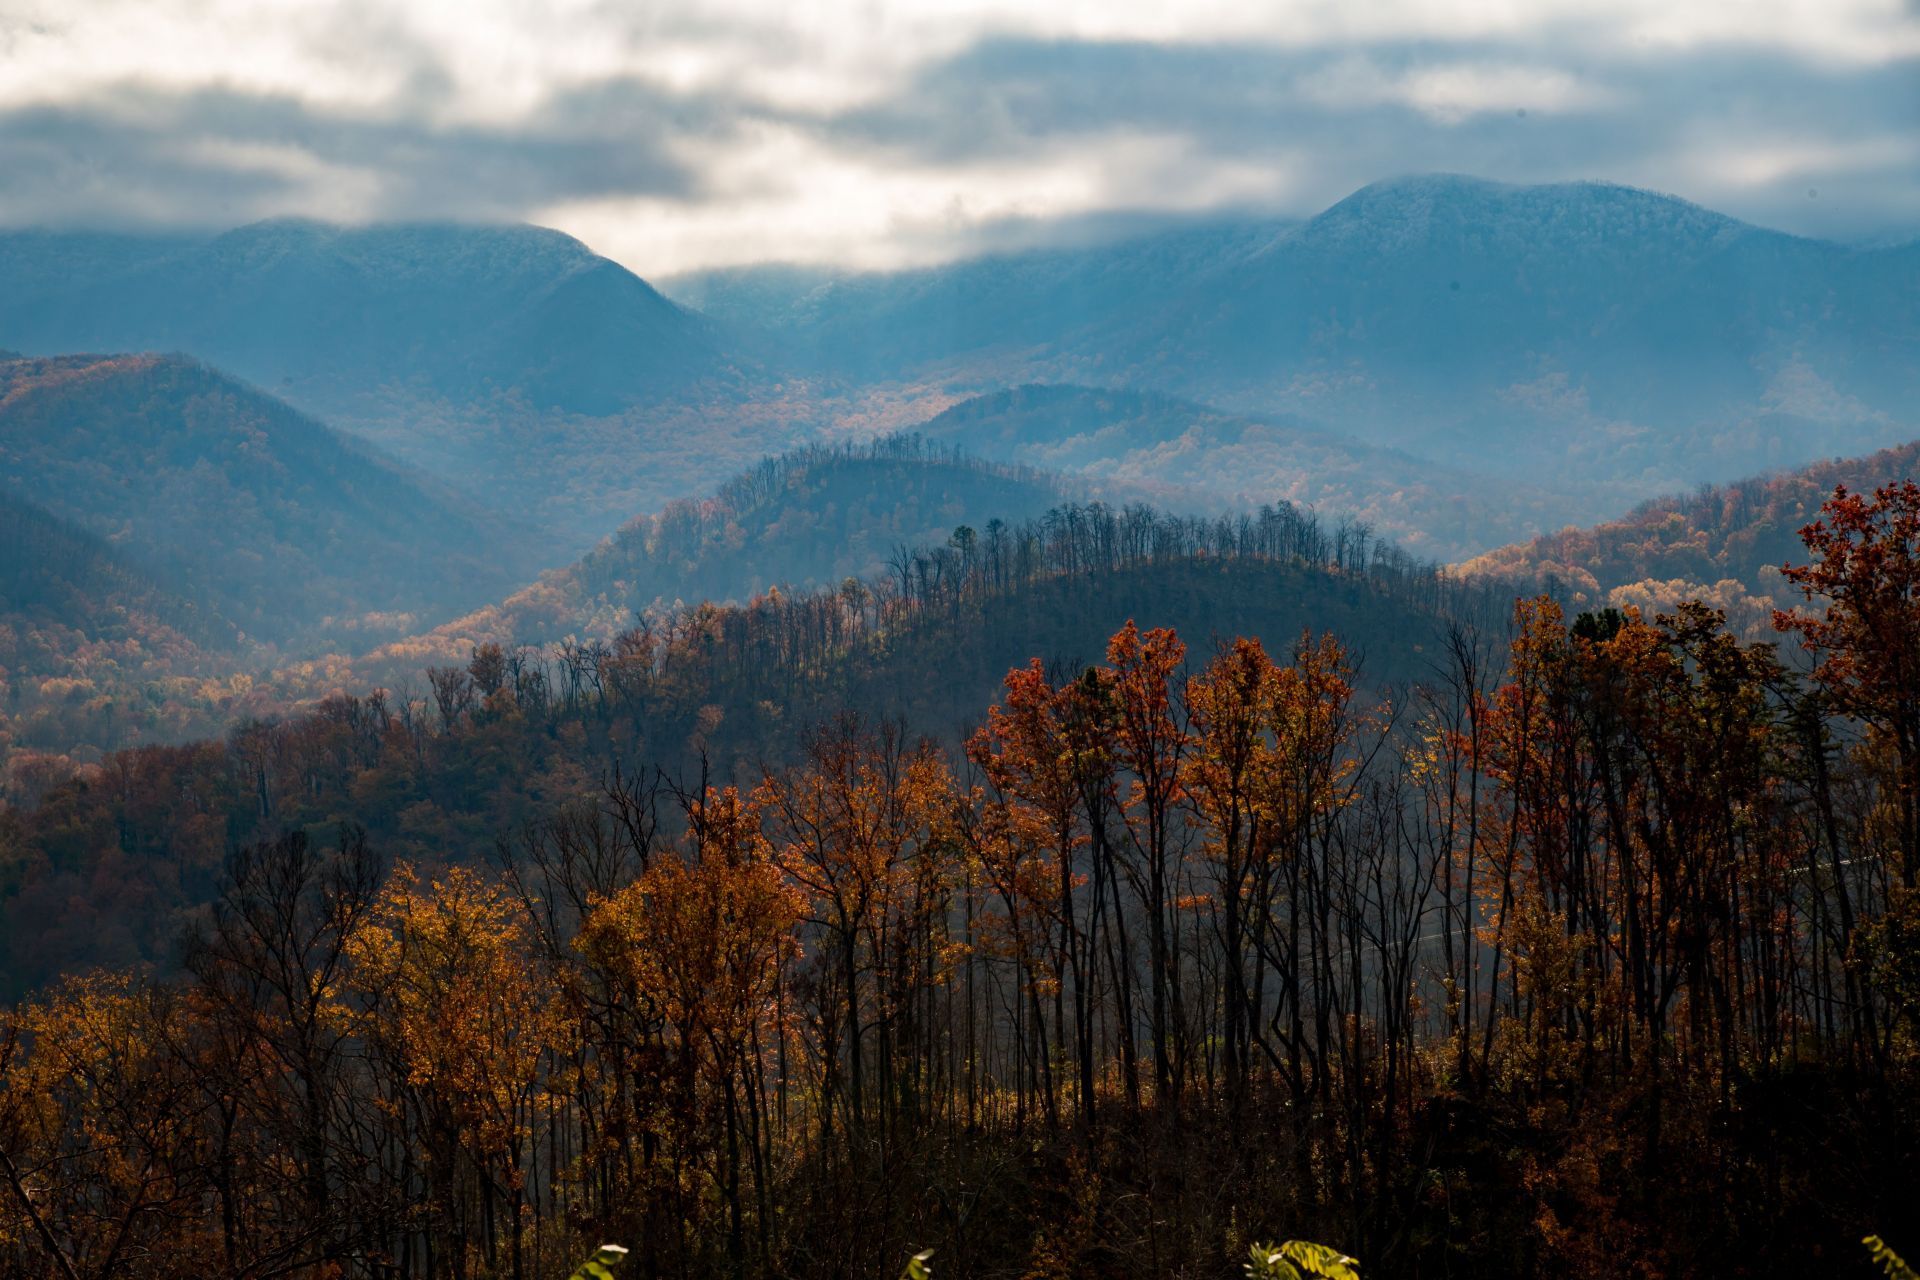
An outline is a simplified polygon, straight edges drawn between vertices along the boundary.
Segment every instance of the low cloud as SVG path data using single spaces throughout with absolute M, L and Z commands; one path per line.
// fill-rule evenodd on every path
M 874 267 L 939 259 L 999 243 L 1057 240 L 1226 211 L 1308 215 L 1370 180 L 1408 172 L 1449 169 L 1519 182 L 1598 177 L 1664 189 L 1742 216 L 1810 234 L 1877 235 L 1920 228 L 1920 22 L 1910 3 L 1796 4 L 1564 0 L 1534 6 L 1304 3 L 1272 22 L 1243 4 L 1048 6 L 1002 4 L 831 6 L 801 22 L 786 4 L 703 2 L 658 12 L 573 0 L 537 24 L 507 0 L 258 7 L 238 0 L 0 0 L 0 224 L 217 227 L 290 212 L 342 220 L 405 218 L 527 219 L 557 225 L 649 275 L 767 258 Z

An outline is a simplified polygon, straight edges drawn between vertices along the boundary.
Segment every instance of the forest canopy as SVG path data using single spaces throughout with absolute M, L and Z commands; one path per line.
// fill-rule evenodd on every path
M 0 1257 L 22 1276 L 250 1274 L 316 1265 L 432 1276 L 560 1274 L 602 1238 L 626 1241 L 641 1275 L 880 1275 L 929 1245 L 953 1275 L 1163 1275 L 1236 1266 L 1250 1239 L 1331 1238 L 1375 1277 L 1464 1267 L 1520 1275 L 1797 1274 L 1845 1258 L 1912 1203 L 1920 985 L 1909 970 L 1920 911 L 1912 673 L 1895 659 L 1920 624 L 1919 488 L 1832 501 L 1796 578 L 1820 603 L 1778 619 L 1817 659 L 1806 679 L 1707 607 L 1567 615 L 1549 598 L 1520 599 L 1506 629 L 1453 621 L 1423 681 L 1368 685 L 1349 646 L 1308 629 L 1279 649 L 1245 636 L 1195 650 L 1173 630 L 1125 625 L 1083 666 L 1015 665 L 972 731 L 944 742 L 853 711 L 814 721 L 787 758 L 736 771 L 619 769 L 455 858 L 391 858 L 352 820 L 323 841 L 298 828 L 248 841 L 216 867 L 173 970 L 73 975 L 22 1000 L 0 1021 L 0 1144 L 11 1178 Z M 476 736 L 526 692 L 506 665 L 478 655 L 440 733 Z M 408 737 L 389 708 L 339 712 L 340 744 Z M 79 792 L 13 830 L 50 853 Z M 909 576 L 903 598 L 937 618 L 946 600 Z M 273 804 L 263 755 L 247 769 Z

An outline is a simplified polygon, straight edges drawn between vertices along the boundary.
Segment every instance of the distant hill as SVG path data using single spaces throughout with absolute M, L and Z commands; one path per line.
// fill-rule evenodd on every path
M 1172 504 L 1201 498 L 1213 510 L 1280 500 L 1316 509 L 1332 519 L 1357 518 L 1415 553 L 1445 560 L 1541 529 L 1581 504 L 1567 497 L 1354 441 L 1297 418 L 1234 414 L 1158 393 L 1050 385 L 1028 385 L 966 399 L 916 428 L 929 439 L 962 447 L 983 457 L 1029 465 L 1137 490 Z
M 780 354 L 804 367 L 827 368 L 859 379 L 884 380 L 928 372 L 981 373 L 982 362 L 1003 361 L 1008 369 L 1063 345 L 1123 314 L 1150 315 L 1182 297 L 1195 279 L 1261 250 L 1297 225 L 1289 220 L 1225 222 L 1166 230 L 1089 247 L 1035 249 L 968 259 L 930 269 L 846 274 L 815 268 L 768 265 L 693 273 L 661 281 L 667 293 L 740 333 L 769 339 Z
M 516 396 L 532 408 L 601 416 L 729 373 L 709 324 L 666 299 L 637 277 L 559 232 L 536 227 L 435 224 L 344 227 L 303 220 L 273 220 L 210 236 L 16 232 L 0 235 L 0 344 L 38 354 L 83 350 L 185 350 L 269 388 L 289 385 L 304 398 L 338 401 L 387 388 L 454 402 Z
M 542 534 L 538 555 L 548 564 L 576 555 L 636 512 L 715 482 L 753 458 L 794 443 L 808 411 L 726 349 L 712 323 L 661 296 L 646 282 L 564 234 L 539 227 L 442 224 L 344 227 L 303 220 L 274 220 L 219 233 L 127 235 L 33 231 L 0 232 L 0 347 L 46 356 L 77 351 L 180 351 L 208 361 L 456 486 Z
M 1595 182 L 1521 187 L 1439 175 L 1373 184 L 1302 224 L 1248 224 L 1070 253 L 1034 253 L 896 273 L 823 278 L 769 268 L 669 282 L 671 290 L 737 325 L 757 324 L 796 359 L 869 378 L 932 379 L 977 390 L 1030 380 L 1153 389 L 1260 416 L 1283 413 L 1462 468 L 1590 495 L 1617 506 L 1708 480 L 1893 444 L 1920 429 L 1920 248 L 1855 248 L 1767 231 L 1663 195 Z
M 1735 623 L 1754 633 L 1769 631 L 1770 610 L 1804 605 L 1804 596 L 1780 575 L 1780 565 L 1809 562 L 1798 531 L 1816 518 L 1838 484 L 1862 493 L 1891 482 L 1920 477 L 1920 441 L 1861 457 L 1833 460 L 1646 503 L 1622 519 L 1586 528 L 1571 528 L 1478 556 L 1457 567 L 1463 573 L 1520 582 L 1552 583 L 1581 607 L 1634 604 L 1650 611 L 1668 609 L 1684 598 L 1702 598 L 1725 607 Z
M 143 574 L 258 642 L 296 652 L 326 645 L 388 637 L 499 595 L 535 570 L 519 540 L 436 486 L 273 398 L 188 358 L 77 356 L 0 362 L 0 489 L 102 538 Z
M 605 641 L 632 624 L 638 614 L 705 602 L 744 603 L 775 588 L 789 593 L 840 586 L 845 580 L 882 574 L 898 551 L 946 541 L 958 526 L 1021 521 L 1038 515 L 1063 500 L 1061 483 L 1046 473 L 984 461 L 913 437 L 889 437 L 857 444 L 808 447 L 764 460 L 701 500 L 675 500 L 658 512 L 629 522 L 586 557 L 489 606 L 448 622 L 424 636 L 386 646 L 334 678 L 362 684 L 415 670 L 426 660 L 465 660 L 474 643 L 546 644 L 571 636 Z
M 157 686 L 195 684 L 233 671 L 244 643 L 237 629 L 202 603 L 175 595 L 99 537 L 15 496 L 0 491 L 0 797 L 12 790 L 7 764 L 21 751 L 86 757 L 88 748 L 172 739 L 219 727 L 203 713 L 205 697 L 159 696 Z

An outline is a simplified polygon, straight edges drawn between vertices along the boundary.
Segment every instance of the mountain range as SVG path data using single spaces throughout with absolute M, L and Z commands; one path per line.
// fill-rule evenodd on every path
M 1240 413 L 1290 415 L 1360 441 L 1402 448 L 1419 457 L 1624 508 L 1633 501 L 1707 481 L 1892 444 L 1915 430 L 1920 364 L 1920 243 L 1862 249 L 1764 230 L 1668 196 L 1598 182 L 1519 187 L 1441 174 L 1370 185 L 1311 219 L 1178 232 L 1099 250 L 1037 252 L 894 273 L 826 276 L 780 268 L 750 268 L 665 282 L 669 291 L 738 330 L 758 332 L 800 367 L 870 380 L 931 381 L 977 389 L 1022 382 L 1070 382 L 1161 391 Z
M 1701 483 L 1889 446 L 1920 432 L 1920 243 L 1852 247 L 1765 230 L 1664 195 L 1599 182 L 1520 186 L 1438 174 L 1374 183 L 1310 219 L 1217 221 L 1081 248 L 1038 249 L 895 272 L 845 273 L 776 264 L 648 282 L 558 232 L 523 226 L 262 223 L 219 234 L 0 233 L 0 345 L 42 356 L 84 351 L 185 351 L 346 429 L 530 527 L 546 564 L 567 562 L 637 513 L 712 487 L 757 458 L 821 437 L 910 429 L 958 400 L 1036 383 L 1162 394 L 1226 416 L 1318 434 L 1254 433 L 1231 456 L 1235 501 L 1255 478 L 1314 470 L 1328 440 L 1393 450 L 1413 461 L 1445 511 L 1431 527 L 1410 519 L 1393 530 L 1445 556 L 1471 554 L 1553 526 L 1485 517 L 1487 490 L 1519 485 L 1520 504 L 1583 523 Z M 1096 438 L 1074 452 L 1079 464 L 1118 476 L 1145 444 L 1137 430 L 1111 452 Z M 1391 505 L 1338 491 L 1325 509 L 1388 521 Z
M 640 611 L 833 584 L 879 571 L 894 548 L 943 541 L 957 525 L 1030 518 L 1068 497 L 1211 515 L 1285 502 L 1474 572 L 1568 585 L 1582 599 L 1668 598 L 1646 584 L 1741 582 L 1751 602 L 1775 598 L 1747 551 L 1779 555 L 1831 476 L 1787 484 L 1795 469 L 1920 437 L 1920 244 L 1847 247 L 1767 231 L 1665 196 L 1596 182 L 1523 188 L 1441 175 L 1375 183 L 1311 219 L 1206 223 L 1083 248 L 1035 250 L 884 274 L 769 266 L 648 283 L 567 236 L 534 227 L 267 222 L 222 233 L 0 233 L 0 344 L 33 354 L 0 357 L 0 489 L 21 532 L 4 559 L 11 690 L 59 690 L 33 714 L 193 703 L 201 718 L 149 717 L 152 730 L 72 728 L 73 742 L 152 741 L 263 709 L 260 690 L 382 679 L 492 639 L 511 645 L 610 635 Z M 1793 503 L 1742 497 L 1714 562 L 1687 561 L 1717 498 L 1660 499 L 1744 474 Z M 230 678 L 292 664 L 301 678 L 234 694 Z M 1764 505 L 1766 536 L 1737 534 Z M 192 698 L 166 679 L 202 681 Z

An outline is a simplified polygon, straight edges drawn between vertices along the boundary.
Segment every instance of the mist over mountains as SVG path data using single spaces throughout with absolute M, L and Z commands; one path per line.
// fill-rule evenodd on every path
M 1170 233 L 1101 250 L 1033 253 L 906 272 L 822 278 L 771 267 L 670 281 L 671 291 L 725 321 L 772 335 L 794 361 L 843 375 L 956 383 L 1069 382 L 1164 391 L 1236 412 L 1292 414 L 1357 439 L 1612 505 L 1704 481 L 1892 443 L 1909 430 L 1920 379 L 1920 244 L 1860 249 L 1767 231 L 1670 197 L 1601 183 L 1517 187 L 1449 175 L 1375 183 L 1311 219 Z
M 186 357 L 75 357 L 0 360 L 0 489 L 90 533 L 172 593 L 202 602 L 202 611 L 253 640 L 293 651 L 396 633 L 441 610 L 473 606 L 536 571 L 519 529 L 486 516 L 456 495 L 267 395 Z

